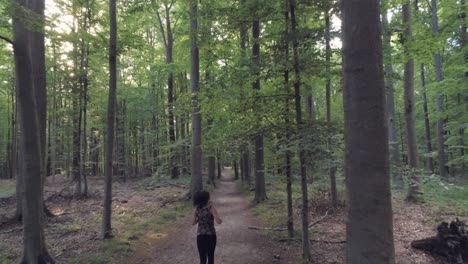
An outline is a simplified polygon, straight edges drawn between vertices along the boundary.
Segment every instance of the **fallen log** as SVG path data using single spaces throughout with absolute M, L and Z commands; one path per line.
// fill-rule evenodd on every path
M 468 231 L 466 223 L 457 219 L 449 224 L 447 222 L 443 222 L 437 226 L 437 235 L 435 236 L 419 240 L 412 241 L 411 246 L 417 249 L 426 251 L 438 255 L 446 257 L 450 262 L 460 264 L 468 263 Z

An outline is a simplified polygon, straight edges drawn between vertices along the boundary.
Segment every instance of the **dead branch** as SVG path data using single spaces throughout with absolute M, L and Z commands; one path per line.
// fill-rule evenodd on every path
M 278 228 L 272 227 L 261 227 L 249 226 L 248 229 L 261 230 L 278 231 L 282 231 L 287 230 L 287 228 L 283 228 L 277 227 Z
M 324 216 L 323 216 L 319 219 L 315 221 L 310 224 L 309 223 L 309 228 L 310 228 L 315 225 L 316 225 L 326 219 L 328 216 L 329 211 L 327 210 Z

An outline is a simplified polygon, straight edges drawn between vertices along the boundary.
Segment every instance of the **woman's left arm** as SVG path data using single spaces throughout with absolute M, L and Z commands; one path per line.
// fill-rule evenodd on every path
M 192 217 L 192 225 L 196 225 L 198 221 L 196 214 L 196 209 L 197 211 L 196 207 L 194 210 L 193 208 Z

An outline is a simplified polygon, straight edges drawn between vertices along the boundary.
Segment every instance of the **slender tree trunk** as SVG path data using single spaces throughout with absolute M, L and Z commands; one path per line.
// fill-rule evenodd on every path
M 242 156 L 241 157 L 239 161 L 240 170 L 240 174 L 242 185 L 244 182 L 244 162 Z
M 461 0 L 460 3 L 460 10 L 461 8 L 460 19 L 462 20 L 462 24 L 460 28 L 461 29 L 460 36 L 462 44 L 461 46 L 464 51 L 463 53 L 464 59 L 465 64 L 468 64 L 468 52 L 466 48 L 468 41 L 467 27 L 466 20 L 466 11 L 465 0 Z M 464 136 L 465 128 L 463 127 L 461 128 L 460 129 L 460 137 L 461 135 L 460 144 L 464 147 L 460 149 L 462 157 L 466 156 L 465 155 L 465 140 Z M 462 163 L 462 167 L 463 175 L 466 175 L 466 165 L 465 158 Z M 464 73 L 465 80 L 467 80 L 468 76 L 468 71 L 467 69 Z M 467 101 L 468 103 L 468 96 L 465 95 L 464 97 L 465 105 Z
M 417 169 L 419 165 L 419 157 L 417 149 L 417 144 L 415 124 L 415 113 L 414 90 L 414 60 L 410 56 L 407 43 L 412 36 L 411 17 L 411 9 L 410 0 L 408 0 L 403 6 L 403 22 L 406 26 L 405 34 L 404 49 L 405 53 L 409 60 L 405 63 L 404 74 L 404 81 L 405 95 L 404 93 L 405 107 L 406 135 L 408 154 L 408 163 L 410 168 Z M 410 173 L 409 189 L 407 197 L 407 201 L 417 201 L 419 196 L 422 194 L 420 190 L 420 180 L 417 172 L 413 170 Z
M 400 164 L 400 158 L 397 127 L 395 121 L 395 103 L 393 75 L 394 75 L 392 55 L 391 38 L 392 31 L 390 29 L 387 17 L 387 10 L 385 10 L 382 16 L 383 44 L 384 50 L 385 73 L 386 77 L 387 105 L 387 109 L 389 133 L 390 155 L 391 160 L 394 165 Z M 394 181 L 401 184 L 403 180 L 401 177 L 401 174 L 396 173 L 395 176 Z
M 291 158 L 292 154 L 289 150 L 291 142 L 291 135 L 290 108 L 290 99 L 289 94 L 291 93 L 290 88 L 289 75 L 290 69 L 286 68 L 283 74 L 285 87 L 285 92 L 287 95 L 285 98 L 285 110 L 286 138 L 286 145 L 288 149 L 285 154 L 285 164 L 286 182 L 287 204 L 287 213 L 288 217 L 287 219 L 288 237 L 293 239 L 294 235 L 294 218 L 293 211 L 292 188 L 292 173 Z M 289 39 L 287 39 L 289 32 L 289 0 L 285 0 L 285 9 L 284 13 L 285 19 L 285 37 L 286 37 L 284 45 L 285 57 L 285 63 L 288 63 L 290 59 L 289 50 Z
M 441 117 L 437 121 L 437 130 L 438 154 L 439 172 L 441 177 L 447 177 L 446 159 L 445 146 L 445 141 L 444 137 L 445 133 L 444 124 L 444 119 Z M 431 0 L 432 14 L 432 30 L 435 35 L 438 35 L 439 30 L 437 10 L 437 0 Z M 438 83 L 443 80 L 442 71 L 442 67 L 441 56 L 438 51 L 434 56 L 435 63 L 436 79 Z M 444 112 L 444 97 L 443 92 L 439 90 L 437 96 L 437 111 L 442 117 L 442 113 Z
M 296 4 L 296 0 L 290 0 L 291 26 L 291 32 L 293 36 L 293 57 L 294 61 L 293 65 L 295 74 L 294 88 L 295 100 L 296 120 L 297 130 L 299 136 L 302 132 L 302 124 L 303 126 L 302 118 L 300 88 L 300 76 L 299 53 L 298 49 L 299 45 L 295 12 Z M 308 195 L 307 176 L 305 160 L 305 151 L 299 144 L 299 159 L 301 180 L 302 202 L 302 237 L 303 257 L 306 262 L 312 261 L 310 250 L 310 245 L 308 229 L 309 221 Z
M 342 1 L 343 60 L 345 125 L 345 171 L 347 192 L 348 216 L 347 225 L 346 264 L 395 264 L 394 250 L 392 210 L 390 184 L 388 150 L 388 131 L 385 110 L 385 89 L 383 67 L 381 32 L 381 25 L 379 21 L 379 1 L 369 0 L 359 1 Z
M 420 64 L 420 69 L 421 85 L 423 90 L 422 97 L 423 101 L 424 123 L 425 141 L 426 145 L 427 153 L 432 153 L 432 147 L 430 129 L 430 122 L 428 109 L 428 105 L 426 93 L 425 80 L 425 71 L 424 64 Z M 433 160 L 432 157 L 428 157 L 428 168 L 433 174 L 434 172 Z
M 201 133 L 202 129 L 200 108 L 198 100 L 199 86 L 199 59 L 198 36 L 198 0 L 190 0 L 190 40 L 191 62 L 191 72 L 190 76 L 192 100 L 192 147 L 191 170 L 192 177 L 191 190 L 192 197 L 197 191 L 203 190 L 202 171 L 202 151 L 201 146 L 202 140 Z
M 110 0 L 109 3 L 110 25 L 109 57 L 109 67 L 110 71 L 109 86 L 108 108 L 107 111 L 106 148 L 105 159 L 105 169 L 104 204 L 103 212 L 101 238 L 106 239 L 112 237 L 111 219 L 112 205 L 112 193 L 113 159 L 114 138 L 115 126 L 115 111 L 117 92 L 116 94 L 117 86 L 117 37 L 116 0 Z
M 267 198 L 266 194 L 265 179 L 264 171 L 265 167 L 264 162 L 264 144 L 263 131 L 258 131 L 255 137 L 255 201 L 259 203 L 263 201 Z M 255 17 L 252 26 L 253 45 L 252 52 L 254 72 L 255 76 L 255 80 L 253 84 L 253 88 L 256 92 L 260 90 L 260 46 L 260 22 L 257 17 Z
M 216 163 L 216 159 L 214 155 L 210 155 L 208 158 L 208 184 L 215 186 L 215 177 Z M 212 124 L 212 120 L 211 117 L 208 121 L 208 126 L 209 128 Z
M 244 150 L 243 159 L 243 164 L 244 178 L 247 183 L 247 184 L 249 187 L 251 183 L 250 170 L 250 157 L 248 149 L 248 147 L 245 147 L 246 150 Z
M 169 136 L 171 145 L 176 144 L 175 143 L 176 139 L 175 131 L 175 127 L 174 100 L 174 77 L 173 71 L 169 68 L 168 81 L 168 109 L 169 127 Z M 170 16 L 170 8 L 166 5 L 166 24 L 167 40 L 167 44 L 166 55 L 167 63 L 170 68 L 173 61 L 173 46 L 174 42 L 171 25 Z M 178 167 L 176 163 L 175 152 L 172 146 L 171 147 L 170 160 L 171 172 L 171 176 L 173 179 L 179 177 L 179 171 Z
M 82 40 L 81 47 L 80 75 L 80 80 L 82 88 L 82 124 L 83 127 L 82 132 L 82 143 L 81 141 L 83 147 L 81 163 L 81 167 L 80 171 L 83 178 L 83 189 L 82 195 L 87 198 L 88 194 L 87 171 L 86 169 L 88 145 L 87 138 L 87 112 L 88 90 L 88 56 L 89 52 L 87 47 L 85 47 L 84 39 Z M 84 29 L 87 33 L 87 16 L 84 19 Z
M 306 99 L 306 108 L 307 116 L 309 120 L 315 120 L 316 118 L 316 112 L 315 107 L 314 100 L 312 95 L 307 95 L 305 99 Z
M 220 179 L 221 179 L 222 175 L 222 168 L 221 159 L 219 151 L 218 150 L 217 159 L 217 178 Z
M 331 79 L 330 74 L 331 76 L 330 67 L 331 54 L 330 39 L 330 10 L 327 10 L 325 16 L 325 31 L 326 53 L 326 72 L 327 76 L 326 85 L 326 116 L 328 125 L 331 129 Z M 338 208 L 338 201 L 336 185 L 336 166 L 333 164 L 331 164 L 329 169 L 330 187 L 330 192 L 332 201 L 332 205 L 334 208 Z M 328 136 L 327 142 L 328 148 L 329 153 L 331 154 L 333 160 L 332 135 L 331 131 L 329 131 Z
M 236 160 L 233 161 L 234 173 L 234 179 L 236 182 L 239 178 L 239 171 L 238 164 Z

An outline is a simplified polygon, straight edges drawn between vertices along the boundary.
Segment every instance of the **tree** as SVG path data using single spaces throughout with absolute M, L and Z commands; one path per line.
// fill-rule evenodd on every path
M 170 144 L 175 144 L 176 138 L 175 130 L 174 97 L 174 73 L 172 68 L 173 58 L 174 40 L 173 31 L 170 14 L 171 14 L 171 10 L 176 0 L 171 0 L 170 4 L 164 3 L 165 21 L 166 28 L 165 30 L 163 24 L 160 13 L 156 11 L 163 41 L 166 51 L 166 62 L 168 66 L 168 76 L 167 80 L 168 92 L 168 112 L 169 134 Z M 169 165 L 171 169 L 171 176 L 173 179 L 179 177 L 179 169 L 176 162 L 176 158 L 174 156 L 174 151 L 172 145 L 170 149 L 169 160 Z M 154 6 L 154 0 L 153 1 Z
M 446 162 L 445 147 L 445 141 L 444 137 L 445 133 L 444 125 L 444 121 L 442 117 L 439 117 L 437 121 L 437 140 L 438 150 L 439 172 L 442 178 L 447 176 Z M 437 0 L 431 0 L 432 18 L 432 29 L 434 34 L 437 35 L 439 32 L 439 28 L 437 10 Z M 436 52 L 434 56 L 436 76 L 436 82 L 440 83 L 443 79 L 442 72 L 442 61 L 441 57 L 440 52 Z M 444 112 L 444 95 L 439 90 L 437 97 L 437 112 L 440 114 Z
M 404 69 L 404 89 L 405 111 L 406 134 L 408 154 L 408 163 L 411 169 L 417 169 L 419 165 L 419 158 L 417 144 L 415 122 L 415 113 L 414 90 L 414 61 L 409 51 L 408 43 L 412 36 L 411 17 L 411 9 L 410 0 L 407 0 L 403 6 L 403 22 L 406 28 L 404 34 L 404 47 L 405 55 L 407 60 Z M 410 175 L 409 189 L 407 197 L 407 201 L 417 201 L 419 197 L 422 193 L 420 191 L 420 179 L 415 170 L 410 172 L 411 176 Z
M 381 32 L 381 25 L 379 19 L 379 2 L 371 0 L 351 1 L 341 1 L 343 42 L 343 62 L 345 125 L 345 169 L 348 210 L 346 254 L 346 264 L 356 264 L 395 263 L 394 253 L 392 212 L 389 169 L 388 146 L 388 133 L 385 110 L 385 97 Z
M 327 10 L 325 12 L 325 32 L 326 54 L 325 53 L 326 72 L 326 118 L 329 128 L 331 128 L 331 80 L 330 63 L 331 57 L 330 34 L 330 7 L 327 7 Z M 329 169 L 330 187 L 330 191 L 332 202 L 332 206 L 337 209 L 338 206 L 338 200 L 336 184 L 336 166 L 332 163 Z M 332 156 L 333 152 L 332 145 L 332 134 L 330 130 L 328 138 L 327 146 L 328 144 L 328 150 Z
M 389 26 L 387 15 L 387 8 L 388 1 L 382 1 L 383 8 L 382 19 L 383 40 L 384 54 L 385 71 L 386 81 L 387 101 L 388 115 L 389 139 L 390 143 L 390 157 L 393 164 L 396 164 L 400 163 L 400 155 L 398 147 L 398 136 L 396 124 L 395 110 L 394 81 L 394 74 L 392 57 L 391 36 L 392 32 Z M 400 182 L 402 181 L 401 177 L 396 177 L 395 180 Z
M 299 35 L 297 30 L 296 11 L 296 0 L 290 0 L 289 2 L 291 17 L 291 33 L 293 36 L 293 66 L 295 75 L 294 86 L 295 109 L 296 113 L 296 119 L 297 133 L 301 134 L 303 125 L 301 104 L 300 85 L 301 82 L 300 77 L 299 52 Z M 309 222 L 308 194 L 307 177 L 305 157 L 305 152 L 298 142 L 299 152 L 299 160 L 301 181 L 302 203 L 302 210 L 301 214 L 302 218 L 302 237 L 303 257 L 306 262 L 311 261 L 310 245 L 309 238 Z
M 286 130 L 285 134 L 286 141 L 286 145 L 288 149 L 285 154 L 285 166 L 286 182 L 287 204 L 287 213 L 288 217 L 287 219 L 288 237 L 291 238 L 294 236 L 294 224 L 292 192 L 292 167 L 291 162 L 292 154 L 289 149 L 291 142 L 291 134 L 290 105 L 290 96 L 285 96 L 285 112 L 284 114 Z M 285 28 L 284 33 L 285 37 L 284 44 L 284 52 L 285 60 L 286 64 L 290 61 L 289 48 L 289 37 L 288 39 L 290 22 L 289 13 L 289 0 L 286 0 L 285 3 L 284 13 L 285 21 Z M 289 69 L 289 65 L 286 65 L 284 70 L 283 76 L 284 80 L 285 92 L 288 95 L 290 94 Z
M 23 251 L 20 263 L 28 264 L 43 263 L 55 263 L 47 251 L 43 228 L 44 211 L 43 196 L 43 183 L 45 166 L 41 148 L 45 146 L 45 132 L 46 126 L 40 124 L 43 117 L 40 112 L 43 103 L 36 98 L 44 99 L 45 83 L 45 77 L 44 50 L 39 43 L 44 43 L 44 1 L 26 1 L 20 0 L 16 2 L 13 18 L 14 46 L 14 53 L 16 68 L 16 76 L 20 119 L 23 132 L 21 133 L 22 177 L 18 180 L 23 181 L 22 209 L 23 215 Z M 23 18 L 27 15 L 24 12 L 28 9 L 32 11 L 35 27 L 29 29 Z
M 267 198 L 266 193 L 265 182 L 265 178 L 264 149 L 264 144 L 263 131 L 258 131 L 255 136 L 255 200 L 258 204 Z M 255 91 L 259 91 L 261 87 L 260 84 L 260 22 L 257 14 L 254 13 L 254 17 L 252 27 L 252 36 L 253 40 L 252 51 L 252 63 L 254 68 L 253 72 L 255 76 L 255 80 L 252 85 Z
M 190 55 L 191 53 L 190 62 L 190 79 L 192 99 L 192 143 L 191 173 L 192 177 L 191 190 L 192 197 L 197 191 L 203 190 L 202 173 L 202 164 L 201 135 L 202 131 L 201 126 L 201 114 L 198 100 L 199 86 L 199 60 L 198 37 L 198 0 L 190 0 Z
M 109 56 L 109 69 L 110 73 L 109 78 L 109 91 L 107 113 L 107 119 L 106 142 L 105 165 L 105 178 L 104 201 L 103 216 L 101 236 L 102 239 L 112 238 L 111 218 L 112 208 L 112 188 L 113 166 L 113 151 L 114 143 L 115 121 L 116 101 L 117 79 L 117 35 L 116 4 L 116 0 L 110 0 L 109 3 L 110 25 Z

